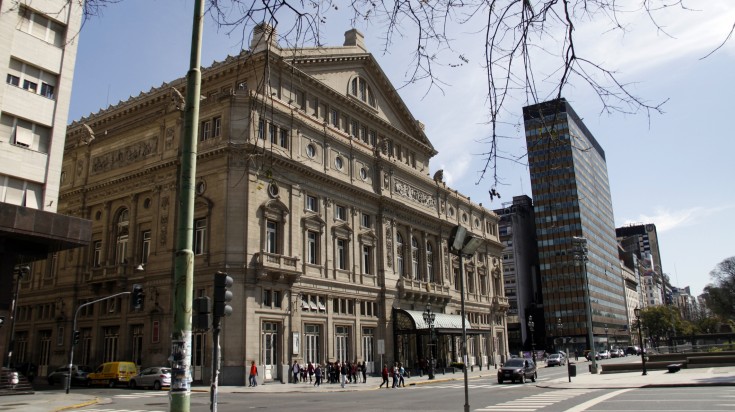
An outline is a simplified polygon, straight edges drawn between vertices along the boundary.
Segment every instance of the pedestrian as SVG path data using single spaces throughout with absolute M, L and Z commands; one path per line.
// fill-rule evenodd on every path
M 576 349 L 574 352 L 575 357 L 575 361 L 578 361 L 578 352 Z
M 306 382 L 307 378 L 307 369 L 305 366 L 301 366 L 300 371 L 301 378 L 301 382 Z
M 359 364 L 356 360 L 355 362 L 351 364 L 351 383 L 355 383 L 354 384 L 358 383 L 358 366 Z
M 399 371 L 398 366 L 398 362 L 395 362 L 392 369 L 392 388 L 396 388 L 396 387 L 398 383 L 398 377 Z
M 314 372 L 315 376 L 315 381 L 314 386 L 315 386 L 319 387 L 321 383 L 322 373 L 321 365 L 319 364 L 317 364 Z
M 299 365 L 295 359 L 294 361 L 291 370 L 293 377 L 293 383 L 298 383 L 299 381 L 300 368 Z
M 363 383 L 366 383 L 366 372 L 367 374 L 366 368 L 367 370 L 365 361 L 363 361 L 361 366 L 361 371 L 362 375 Z
M 347 375 L 350 373 L 349 362 L 344 361 L 342 364 L 340 372 L 341 374 L 341 387 L 344 388 L 347 380 Z
M 388 379 L 389 373 L 388 369 L 387 364 L 384 364 L 381 374 L 382 378 L 382 382 L 379 388 L 382 388 L 384 383 L 386 386 L 386 390 L 389 386 L 389 382 Z
M 312 382 L 312 378 L 314 374 L 315 370 L 314 369 L 314 365 L 310 362 L 308 362 L 307 370 L 308 370 L 309 381 L 310 383 Z
M 257 367 L 255 363 L 255 361 L 252 361 L 250 369 L 249 382 L 249 387 L 253 387 L 257 386 L 257 378 L 258 372 Z
M 404 374 L 405 376 L 405 370 L 402 364 L 403 363 L 399 363 L 399 386 L 405 387 Z

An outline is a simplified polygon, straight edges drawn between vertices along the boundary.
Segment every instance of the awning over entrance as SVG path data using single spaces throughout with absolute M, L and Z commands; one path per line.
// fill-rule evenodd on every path
M 406 310 L 400 309 L 395 309 L 395 317 L 394 321 L 397 332 L 406 331 L 429 330 L 429 325 L 423 320 L 423 311 Z M 459 315 L 455 315 L 439 313 L 435 313 L 434 329 L 438 331 L 444 331 L 449 332 L 454 331 L 461 332 L 462 326 L 462 317 Z M 473 328 L 465 316 L 465 326 L 467 330 Z

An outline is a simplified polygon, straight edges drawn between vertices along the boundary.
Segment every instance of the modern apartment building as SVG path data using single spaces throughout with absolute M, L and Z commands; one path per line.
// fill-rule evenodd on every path
M 503 292 L 501 251 L 497 215 L 447 186 L 439 172 L 429 176 L 429 161 L 436 153 L 422 125 L 413 116 L 365 46 L 363 36 L 356 29 L 346 32 L 344 46 L 289 50 L 279 47 L 274 29 L 258 25 L 249 49 L 203 69 L 196 172 L 193 245 L 194 259 L 194 297 L 212 296 L 214 272 L 225 271 L 234 279 L 233 315 L 222 320 L 222 383 L 243 385 L 249 364 L 254 360 L 266 381 L 287 381 L 292 362 L 365 361 L 371 371 L 379 369 L 379 362 L 402 361 L 408 368 L 431 357 L 441 366 L 461 359 L 460 283 L 465 285 L 469 364 L 495 365 L 508 355 L 505 319 L 508 302 Z M 49 284 L 36 284 L 21 303 L 21 312 L 57 302 L 53 325 L 69 327 L 69 319 L 79 305 L 141 284 L 146 294 L 142 310 L 131 310 L 127 296 L 90 305 L 79 315 L 80 342 L 74 358 L 85 364 L 128 359 L 140 365 L 168 364 L 172 320 L 172 282 L 180 142 L 182 133 L 185 79 L 180 78 L 70 124 L 62 171 L 67 177 L 61 185 L 60 211 L 80 211 L 92 221 L 92 243 L 81 253 L 61 253 Z M 192 337 L 193 380 L 208 381 L 212 373 L 211 335 L 197 330 Z M 460 272 L 459 261 L 447 251 L 449 234 L 460 224 L 483 244 Z M 48 327 L 28 316 L 18 322 L 18 330 L 31 340 Z M 65 351 L 51 351 L 51 365 L 65 362 Z M 433 330 L 422 318 L 427 308 L 436 314 Z M 56 350 L 67 344 L 61 337 L 53 335 Z
M 523 108 L 532 190 L 535 206 L 537 235 L 543 302 L 536 302 L 542 309 L 548 331 L 557 323 L 562 323 L 561 334 L 572 339 L 571 347 L 580 351 L 590 347 L 588 335 L 588 315 L 584 289 L 589 288 L 594 346 L 600 350 L 606 347 L 605 329 L 623 328 L 628 323 L 625 295 L 619 261 L 605 155 L 603 149 L 566 100 L 562 98 Z M 586 265 L 581 265 L 579 260 L 575 261 L 573 237 L 586 238 Z
M 530 197 L 523 195 L 513 197 L 512 202 L 494 212 L 500 217 L 499 226 L 500 240 L 504 247 L 502 254 L 504 288 L 509 305 L 507 316 L 508 342 L 511 353 L 517 353 L 523 350 L 525 342 L 530 342 L 530 331 L 527 327 L 527 317 L 531 314 L 532 305 L 543 301 L 538 263 L 538 256 L 536 236 L 535 216 L 532 201 Z M 534 329 L 534 342 L 538 342 L 540 348 L 544 342 L 544 328 Z M 553 346 L 553 342 L 549 342 L 548 346 Z
M 77 47 L 76 38 L 80 29 L 82 6 L 77 2 L 61 0 L 0 1 L 0 69 L 6 82 L 0 89 L 0 316 L 12 324 L 12 302 L 16 296 L 41 285 L 52 285 L 52 268 L 32 263 L 51 256 L 55 265 L 60 251 L 89 244 L 91 223 L 83 219 L 80 210 L 66 210 L 67 215 L 57 214 L 59 187 L 63 177 L 61 171 L 66 126 Z M 12 326 L 0 328 L 0 352 L 4 356 L 13 351 L 12 364 L 28 361 L 31 343 L 18 336 L 13 350 L 6 346 Z M 51 332 L 59 333 L 50 314 L 49 323 L 41 330 L 32 344 L 44 348 L 40 351 L 48 355 L 52 349 Z M 44 309 L 40 313 L 51 314 L 52 310 Z

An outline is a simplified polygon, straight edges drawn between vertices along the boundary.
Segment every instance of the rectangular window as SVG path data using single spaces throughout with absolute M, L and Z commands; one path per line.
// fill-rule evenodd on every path
M 146 264 L 148 261 L 148 257 L 150 253 L 151 237 L 151 230 L 146 230 L 148 231 L 143 231 L 141 236 L 142 240 L 141 247 L 141 263 Z
M 362 264 L 363 274 L 372 275 L 372 250 L 371 246 L 363 245 L 362 250 Z
M 267 220 L 266 225 L 266 253 L 277 254 L 278 252 L 278 242 L 277 244 L 278 236 L 278 225 L 276 221 L 271 220 Z
M 36 93 L 37 92 L 38 84 L 35 82 L 30 81 L 28 80 L 24 80 L 23 85 L 23 89 Z
M 281 308 L 281 295 L 280 291 L 276 290 L 274 290 L 273 293 L 273 307 L 277 308 Z
M 271 307 L 272 305 L 272 300 L 271 302 L 272 296 L 272 291 L 269 289 L 263 289 L 263 306 L 267 307 Z
M 343 239 L 337 239 L 337 250 L 336 252 L 337 268 L 341 270 L 345 270 L 347 265 L 346 262 L 346 247 L 347 241 Z
M 204 141 L 208 140 L 211 136 L 211 121 L 204 121 L 201 123 L 200 136 L 200 141 Z
M 221 134 L 221 121 L 222 121 L 221 117 L 217 117 L 213 118 L 213 125 L 212 136 L 215 137 L 219 137 Z
M 334 127 L 338 128 L 339 126 L 339 112 L 335 109 L 331 109 L 330 114 L 330 122 Z
M 319 264 L 318 256 L 318 246 L 319 236 L 317 232 L 311 231 L 307 231 L 307 263 L 312 264 Z
M 341 220 L 346 220 L 346 210 L 345 206 L 337 205 L 335 209 L 335 215 L 336 219 Z
M 93 245 L 93 261 L 92 263 L 93 267 L 99 267 L 101 266 L 102 254 L 102 241 L 97 240 L 99 241 L 94 241 Z
M 371 146 L 375 146 L 376 145 L 377 137 L 377 132 L 374 130 L 370 130 L 369 135 L 369 143 Z
M 306 209 L 310 211 L 317 212 L 319 211 L 317 198 L 314 196 L 307 195 L 306 198 Z
M 287 149 L 289 147 L 288 140 L 289 132 L 287 129 L 281 128 L 280 131 L 280 136 L 279 145 L 282 147 Z
M 263 139 L 265 139 L 265 122 L 263 119 L 259 119 L 258 126 L 258 138 Z
M 350 124 L 350 135 L 354 136 L 352 137 L 357 137 L 359 132 L 359 124 L 356 120 L 352 120 Z
M 360 129 L 360 138 L 363 142 L 368 143 L 368 128 L 365 126 L 361 126 Z
M 47 98 L 52 99 L 54 98 L 54 92 L 55 88 L 54 86 L 44 82 L 42 82 L 41 91 L 41 95 Z
M 296 93 L 296 99 L 298 107 L 302 110 L 306 110 L 306 96 L 305 92 L 301 90 L 297 90 Z
M 272 144 L 277 144 L 277 128 L 274 124 L 269 124 L 269 139 Z
M 194 221 L 194 255 L 200 255 L 204 254 L 205 250 L 206 232 L 206 219 L 198 219 Z
M 371 226 L 371 217 L 370 215 L 366 213 L 362 213 L 361 218 L 361 226 L 366 228 L 370 228 Z
M 19 86 L 20 82 L 20 78 L 17 76 L 10 74 L 8 74 L 6 78 L 7 83 L 14 86 Z

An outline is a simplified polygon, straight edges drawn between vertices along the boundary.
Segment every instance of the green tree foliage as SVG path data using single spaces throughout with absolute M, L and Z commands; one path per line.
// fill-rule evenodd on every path
M 713 282 L 705 287 L 704 291 L 706 304 L 709 310 L 716 315 L 724 319 L 735 319 L 735 256 L 726 259 L 721 262 L 710 272 L 710 276 Z
M 651 306 L 641 311 L 641 327 L 647 331 L 646 334 L 652 338 L 654 342 L 665 342 L 667 337 L 674 334 L 679 335 L 691 334 L 692 330 L 692 326 L 688 322 L 685 324 L 681 317 L 679 312 L 676 307 L 665 305 L 659 305 L 657 306 Z

